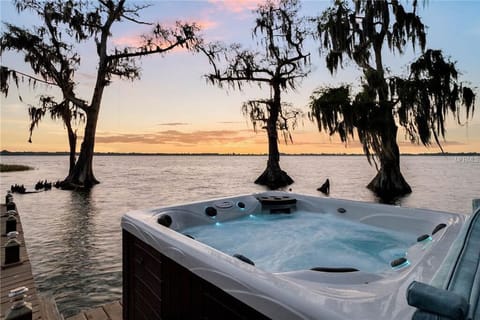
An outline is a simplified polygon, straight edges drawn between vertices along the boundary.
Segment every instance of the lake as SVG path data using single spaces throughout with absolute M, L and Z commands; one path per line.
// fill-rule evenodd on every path
M 120 220 L 123 214 L 131 210 L 151 208 L 233 195 L 260 192 L 266 190 L 252 182 L 265 170 L 266 156 L 96 156 L 94 160 L 95 176 L 102 182 L 89 192 L 77 192 L 54 190 L 34 194 L 14 195 L 21 217 L 35 279 L 40 291 L 54 296 L 61 312 L 66 316 L 74 315 L 80 311 L 117 299 L 121 299 L 121 235 Z M 470 156 L 402 156 L 402 173 L 413 189 L 412 194 L 399 200 L 397 204 L 406 207 L 416 207 L 469 214 L 472 210 L 471 204 L 472 198 L 480 198 L 480 157 Z M 365 187 L 375 174 L 375 168 L 370 166 L 364 156 L 282 156 L 280 165 L 296 182 L 287 188 L 294 192 L 324 196 L 316 190 L 326 179 L 330 179 L 330 197 L 376 202 L 377 198 Z M 4 196 L 12 184 L 23 184 L 31 191 L 38 180 L 53 181 L 64 178 L 68 170 L 68 156 L 1 156 L 1 162 L 7 164 L 22 164 L 36 167 L 32 171 L 0 173 L 0 186 Z

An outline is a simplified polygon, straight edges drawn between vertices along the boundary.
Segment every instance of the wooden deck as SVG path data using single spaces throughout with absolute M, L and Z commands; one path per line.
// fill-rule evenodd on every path
M 100 307 L 88 310 L 74 316 L 66 319 L 67 320 L 122 320 L 122 304 L 118 301 L 104 305 Z
M 10 308 L 11 304 L 8 294 L 12 289 L 24 286 L 29 289 L 26 300 L 32 304 L 33 320 L 44 319 L 53 320 L 58 319 L 62 319 L 52 299 L 40 296 L 37 290 L 32 273 L 31 266 L 24 240 L 23 231 L 19 215 L 17 215 L 17 230 L 19 233 L 17 240 L 21 243 L 20 252 L 20 259 L 21 263 L 11 266 L 3 267 L 4 257 L 5 252 L 4 247 L 8 238 L 4 235 L 0 235 L 0 254 L 2 266 L 0 272 L 1 291 L 0 298 L 0 320 L 4 319 L 6 314 Z M 5 225 L 6 215 L 6 205 L 0 204 L 0 223 Z

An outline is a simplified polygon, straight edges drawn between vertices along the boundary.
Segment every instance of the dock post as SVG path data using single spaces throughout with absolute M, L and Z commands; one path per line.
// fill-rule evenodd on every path
M 2 203 L 0 206 L 0 223 L 2 226 L 2 236 L 0 236 L 0 248 L 1 252 L 0 271 L 0 286 L 1 290 L 0 301 L 0 320 L 12 319 L 19 320 L 23 319 L 34 320 L 64 320 L 60 315 L 54 317 L 54 313 L 49 311 L 55 309 L 45 300 L 41 300 L 38 294 L 38 288 L 36 287 L 32 273 L 30 261 L 25 243 L 22 224 L 21 217 L 15 209 L 7 212 L 6 205 Z M 4 257 L 6 244 L 10 239 L 4 233 L 7 218 L 12 214 L 17 220 L 15 235 L 18 231 L 17 241 L 21 244 L 19 255 L 19 262 L 4 265 L 5 259 Z M 21 295 L 15 290 L 21 287 L 27 287 L 28 289 L 26 301 L 31 305 L 26 304 L 27 309 L 21 308 L 10 310 L 13 304 L 22 299 L 13 299 L 12 295 L 9 296 L 9 292 L 14 291 L 13 295 Z M 30 316 L 30 308 L 32 312 Z
M 17 218 L 15 217 L 16 213 L 17 212 L 12 210 L 7 212 L 7 217 L 1 224 L 1 232 L 0 232 L 2 236 L 6 235 L 10 232 L 15 231 L 17 231 Z
M 14 231 L 7 234 L 8 240 L 5 246 L 5 257 L 4 266 L 6 266 L 20 262 L 20 242 L 16 239 L 19 233 L 16 231 Z
M 9 201 L 6 205 L 6 207 L 7 211 L 14 210 L 16 211 L 16 205 L 14 201 L 13 200 Z
M 27 297 L 26 293 L 28 292 L 28 287 L 20 287 L 15 289 L 14 289 L 9 292 L 8 297 L 11 299 L 12 305 L 10 309 L 6 315 L 5 320 L 32 320 L 32 304 L 25 301 L 26 296 Z
M 5 222 L 5 234 L 7 234 L 14 231 L 17 231 L 17 220 L 14 214 L 9 214 Z
M 474 213 L 480 206 L 480 198 L 478 199 L 473 199 L 472 202 L 472 209 Z
M 13 201 L 13 197 L 11 193 L 11 191 L 8 191 L 5 198 L 5 204 L 8 204 L 9 202 Z

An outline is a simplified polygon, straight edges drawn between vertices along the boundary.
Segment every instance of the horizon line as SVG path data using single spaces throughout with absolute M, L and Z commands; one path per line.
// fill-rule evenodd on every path
M 183 153 L 159 152 L 155 153 L 139 152 L 95 152 L 93 156 L 102 156 L 106 155 L 117 156 L 181 156 L 268 156 L 268 153 L 237 153 L 233 152 L 229 153 L 204 152 L 198 153 L 193 152 L 189 153 Z M 69 152 L 65 151 L 14 151 L 2 150 L 0 153 L 1 156 L 16 155 L 69 155 Z M 423 153 L 401 153 L 401 155 L 408 156 L 480 156 L 479 152 L 471 151 L 473 152 L 445 152 Z M 365 153 L 280 153 L 281 156 L 365 156 Z M 78 151 L 75 155 L 79 155 Z

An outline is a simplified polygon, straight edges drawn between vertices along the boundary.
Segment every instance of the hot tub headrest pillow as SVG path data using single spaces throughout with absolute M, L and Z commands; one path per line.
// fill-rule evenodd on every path
M 448 319 L 461 320 L 465 319 L 468 311 L 468 303 L 465 298 L 453 292 L 434 287 L 414 280 L 409 286 L 407 290 L 407 300 L 408 304 L 421 310 L 436 314 L 448 318 Z

